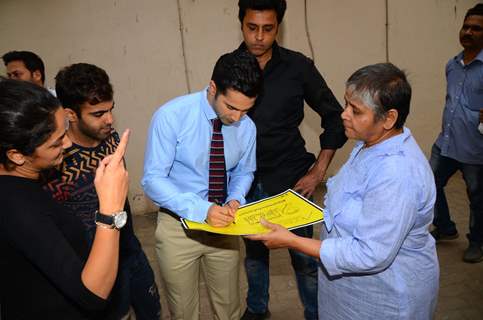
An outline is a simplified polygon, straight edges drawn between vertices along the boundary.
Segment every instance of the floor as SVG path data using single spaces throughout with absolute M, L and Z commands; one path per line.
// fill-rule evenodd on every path
M 483 320 L 483 262 L 475 264 L 468 264 L 461 261 L 462 254 L 468 244 L 465 235 L 468 229 L 468 202 L 466 196 L 465 187 L 461 177 L 456 175 L 450 181 L 446 189 L 450 209 L 457 224 L 460 235 L 458 239 L 438 244 L 438 254 L 440 262 L 440 289 L 437 309 L 434 319 L 443 320 Z M 270 308 L 272 315 L 271 319 L 295 320 L 303 319 L 303 310 L 299 300 L 295 281 L 286 250 L 274 250 L 271 255 L 271 271 Z M 161 293 L 163 312 L 163 319 L 170 319 L 159 274 L 154 247 L 154 233 L 156 222 L 156 214 L 134 216 L 134 222 L 136 234 L 140 240 L 154 270 Z M 202 287 L 201 296 L 200 320 L 213 319 L 210 304 L 206 293 Z M 241 311 L 245 309 L 245 296 L 247 287 L 243 264 L 240 268 Z M 320 204 L 322 198 L 323 190 L 319 190 L 315 197 L 315 201 Z

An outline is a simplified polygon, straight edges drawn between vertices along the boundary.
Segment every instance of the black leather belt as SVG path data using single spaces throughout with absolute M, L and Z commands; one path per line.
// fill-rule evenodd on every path
M 173 212 L 168 209 L 160 207 L 159 210 L 161 212 L 169 215 L 179 221 L 181 221 L 179 215 L 177 215 L 177 214 Z

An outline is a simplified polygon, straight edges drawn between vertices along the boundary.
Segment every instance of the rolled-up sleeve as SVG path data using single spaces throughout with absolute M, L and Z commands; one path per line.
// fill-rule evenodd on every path
M 310 107 L 321 116 L 321 126 L 324 130 L 320 137 L 319 137 L 321 149 L 337 149 L 343 146 L 347 139 L 344 132 L 344 129 L 341 117 L 343 110 L 339 103 L 324 79 L 315 66 L 311 59 L 306 65 L 304 76 L 304 95 L 305 100 Z
M 390 266 L 414 223 L 417 212 L 417 198 L 415 188 L 410 181 L 410 178 L 401 178 L 397 163 L 382 164 L 378 169 L 378 172 L 370 178 L 367 189 L 362 196 L 362 208 L 356 223 L 351 235 L 331 238 L 324 240 L 320 249 L 320 259 L 328 273 L 332 276 L 348 273 L 377 273 Z

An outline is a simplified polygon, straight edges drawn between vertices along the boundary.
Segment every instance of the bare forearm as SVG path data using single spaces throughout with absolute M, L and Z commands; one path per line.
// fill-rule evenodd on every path
M 336 150 L 334 149 L 322 149 L 319 153 L 319 154 L 315 163 L 313 167 L 316 171 L 321 177 L 322 181 L 323 177 L 326 173 L 327 169 L 335 154 Z
M 308 198 L 311 197 L 316 188 L 323 180 L 326 173 L 327 168 L 331 161 L 335 153 L 335 149 L 324 149 L 320 151 L 317 160 L 307 173 L 301 178 L 297 182 L 294 187 L 294 190 L 301 194 L 303 196 Z
M 119 249 L 119 242 L 120 232 L 115 229 L 108 229 L 97 226 L 97 228 L 93 244 L 89 256 L 82 272 L 81 278 L 86 288 L 98 296 L 105 299 L 109 296 L 115 281 L 118 269 Z
M 319 254 L 320 248 L 322 245 L 322 241 L 315 239 L 307 238 L 298 236 L 293 238 L 293 240 L 290 245 L 291 249 L 301 252 L 305 254 L 316 258 L 319 259 L 320 255 Z
M 301 252 L 312 257 L 319 258 L 319 250 L 322 245 L 322 241 L 314 239 L 302 237 L 295 234 L 277 224 L 270 223 L 262 218 L 260 222 L 265 228 L 272 230 L 270 232 L 248 236 L 246 238 L 257 241 L 262 241 L 269 249 L 288 248 Z

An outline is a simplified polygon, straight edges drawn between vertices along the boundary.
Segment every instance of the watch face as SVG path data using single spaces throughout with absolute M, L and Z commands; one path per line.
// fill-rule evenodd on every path
M 125 211 L 121 211 L 123 212 L 120 212 L 116 215 L 114 217 L 114 224 L 117 229 L 120 229 L 126 224 L 127 220 L 127 214 Z

